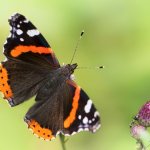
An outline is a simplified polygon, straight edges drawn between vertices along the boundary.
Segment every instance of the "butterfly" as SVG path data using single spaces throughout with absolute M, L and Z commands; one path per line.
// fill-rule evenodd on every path
M 77 67 L 76 63 L 61 66 L 54 53 L 52 49 L 45 39 L 42 35 L 32 23 L 22 15 L 18 13 L 16 13 L 10 17 L 9 22 L 11 28 L 9 36 L 4 44 L 4 50 L 3 52 L 7 59 L 1 62 L 0 69 L 0 91 L 3 93 L 4 97 L 10 105 L 12 107 L 16 106 L 22 103 L 35 96 L 35 102 L 33 106 L 29 109 L 24 118 L 24 120 L 27 124 L 28 128 L 32 129 L 33 133 L 46 140 L 50 140 L 55 138 L 58 134 L 62 134 L 66 136 L 72 135 L 81 131 L 87 131 L 96 132 L 100 125 L 100 116 L 94 105 L 89 97 L 80 86 L 79 86 L 72 80 L 71 76 Z

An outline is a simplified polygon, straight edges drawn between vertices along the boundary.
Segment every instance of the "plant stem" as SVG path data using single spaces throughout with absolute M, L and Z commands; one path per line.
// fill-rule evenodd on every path
M 139 144 L 139 148 L 138 146 L 137 150 L 146 150 L 146 149 L 142 141 L 141 140 L 137 140 L 137 144 Z
M 62 150 L 66 150 L 65 141 L 65 136 L 61 134 L 60 135 L 60 139 L 62 147 Z

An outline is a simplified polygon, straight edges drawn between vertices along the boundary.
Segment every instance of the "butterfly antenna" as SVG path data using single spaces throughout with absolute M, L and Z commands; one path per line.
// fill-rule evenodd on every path
M 81 33 L 76 45 L 72 58 L 70 62 L 70 64 L 71 64 L 74 58 L 78 47 L 81 39 L 84 33 L 84 29 Z
M 99 66 L 95 67 L 78 67 L 75 69 L 103 69 L 105 67 L 103 66 Z

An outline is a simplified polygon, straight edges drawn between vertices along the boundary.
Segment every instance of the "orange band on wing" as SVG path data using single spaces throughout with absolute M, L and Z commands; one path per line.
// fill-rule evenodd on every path
M 27 123 L 29 128 L 32 129 L 33 133 L 39 136 L 39 137 L 44 139 L 45 140 L 50 140 L 55 136 L 52 135 L 52 131 L 51 130 L 46 128 L 42 128 L 39 123 L 32 119 L 33 120 L 27 121 Z
M 80 88 L 81 87 L 77 86 L 75 92 L 75 94 L 73 98 L 72 108 L 70 113 L 68 117 L 65 119 L 64 124 L 64 128 L 66 128 L 70 127 L 70 126 L 73 122 L 75 119 L 78 107 L 78 103 L 80 96 Z
M 8 101 L 10 97 L 11 99 L 13 95 L 11 88 L 8 83 L 9 79 L 8 78 L 8 74 L 6 69 L 1 65 L 0 66 L 0 91 L 4 94 L 4 98 L 8 99 Z
M 11 55 L 14 57 L 17 57 L 21 55 L 23 53 L 30 52 L 42 54 L 48 54 L 53 53 L 52 49 L 50 48 L 43 47 L 29 46 L 22 46 L 20 45 L 16 47 L 11 51 Z

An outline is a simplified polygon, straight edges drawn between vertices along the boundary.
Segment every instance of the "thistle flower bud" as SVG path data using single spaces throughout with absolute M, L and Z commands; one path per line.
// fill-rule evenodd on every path
M 145 127 L 149 127 L 150 125 L 150 101 L 147 101 L 149 102 L 145 102 L 147 103 L 143 105 L 140 110 L 137 116 L 136 117 L 136 118 L 140 125 L 144 126 Z
M 131 128 L 130 133 L 131 131 L 131 136 L 136 139 L 139 140 L 142 138 L 143 134 L 145 134 L 146 130 L 146 128 L 140 125 L 133 125 Z

